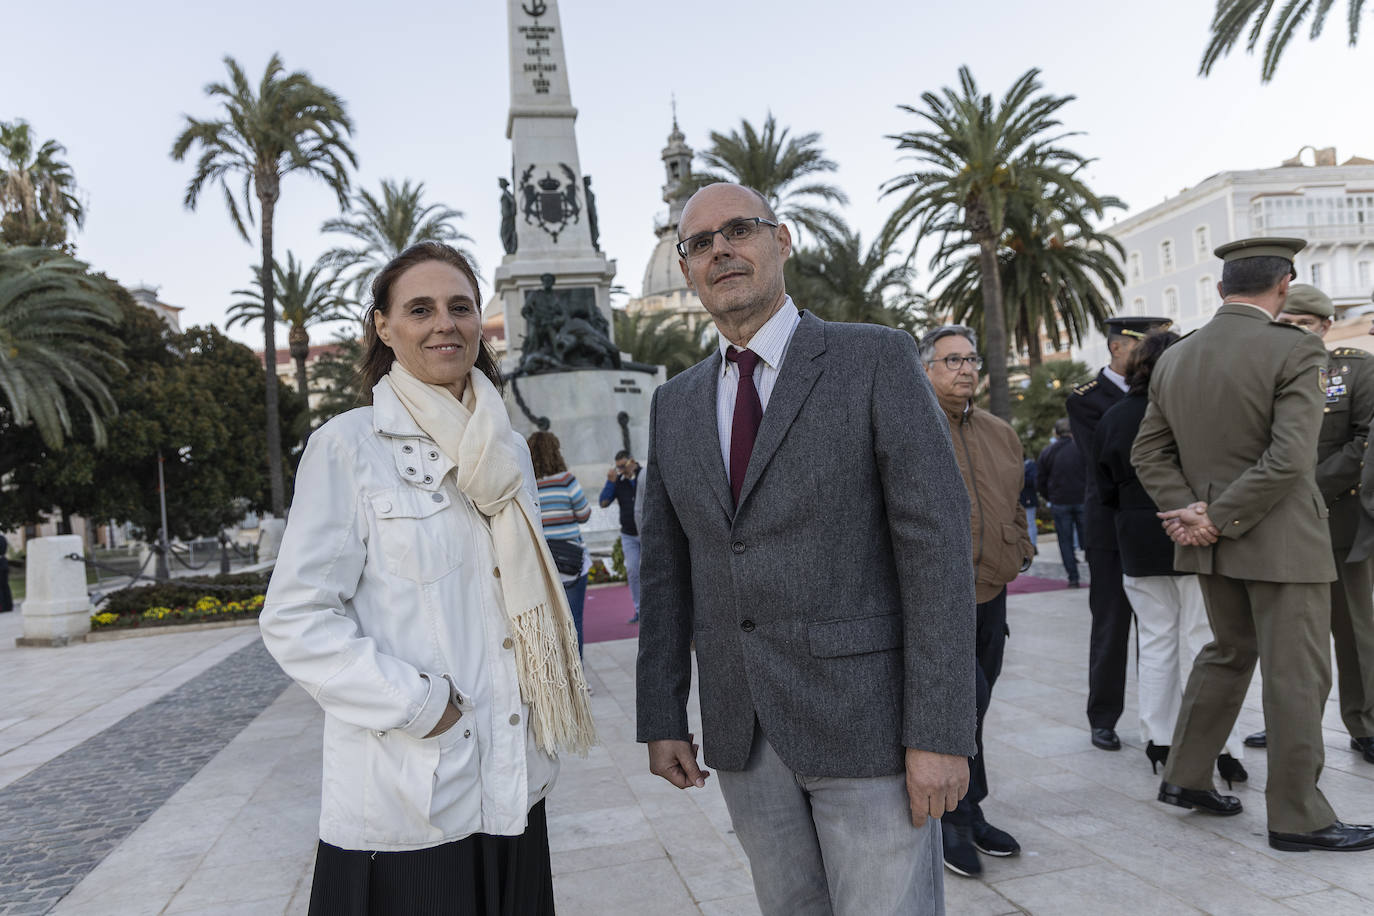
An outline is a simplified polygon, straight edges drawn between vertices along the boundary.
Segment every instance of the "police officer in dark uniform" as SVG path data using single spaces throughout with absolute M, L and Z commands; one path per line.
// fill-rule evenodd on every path
M 1351 561 L 1361 515 L 1360 487 L 1371 417 L 1374 413 L 1374 362 L 1367 351 L 1342 346 L 1329 354 L 1324 385 L 1325 403 L 1318 445 L 1316 480 L 1328 507 L 1330 532 L 1338 578 L 1331 586 L 1331 626 L 1335 640 L 1341 714 L 1355 748 L 1374 763 L 1374 696 L 1366 689 L 1374 657 L 1369 657 L 1368 636 L 1374 624 L 1374 561 L 1367 556 Z M 1332 325 L 1334 310 L 1331 298 L 1312 285 L 1292 284 L 1278 321 L 1299 326 L 1323 338 Z M 1263 748 L 1268 743 L 1265 731 L 1246 737 L 1246 745 Z
M 1124 704 L 1127 658 L 1132 611 L 1122 584 L 1122 571 L 1112 510 L 1102 503 L 1094 474 L 1088 474 L 1084 505 L 1084 547 L 1090 574 L 1089 601 L 1092 619 L 1089 666 L 1089 689 L 1087 711 L 1093 745 L 1104 750 L 1120 750 L 1121 744 L 1115 728 Z M 1113 317 L 1105 322 L 1111 361 L 1093 380 L 1073 389 L 1065 402 L 1074 440 L 1083 455 L 1086 468 L 1096 467 L 1096 458 L 1092 453 L 1097 425 L 1104 412 L 1124 397 L 1128 387 L 1124 375 L 1131 352 L 1150 330 L 1170 328 L 1171 320 L 1157 317 Z

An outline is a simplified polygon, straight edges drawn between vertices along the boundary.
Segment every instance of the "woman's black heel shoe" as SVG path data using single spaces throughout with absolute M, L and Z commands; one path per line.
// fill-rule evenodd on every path
M 1217 759 L 1217 767 L 1219 775 L 1227 783 L 1228 791 L 1234 782 L 1244 783 L 1248 781 L 1248 774 L 1241 762 L 1230 755 L 1223 753 Z
M 1147 742 L 1145 750 L 1146 755 L 1152 766 L 1152 773 L 1157 773 L 1157 766 L 1162 763 L 1166 763 L 1169 755 L 1170 746 L 1166 745 L 1156 745 L 1152 742 Z

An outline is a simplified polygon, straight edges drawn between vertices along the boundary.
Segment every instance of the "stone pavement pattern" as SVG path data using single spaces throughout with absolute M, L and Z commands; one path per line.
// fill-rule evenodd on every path
M 1278 913 L 1364 914 L 1374 911 L 1374 854 L 1281 853 L 1267 848 L 1263 813 L 1264 754 L 1252 751 L 1245 759 L 1252 780 L 1235 788 L 1247 807 L 1238 818 L 1213 819 L 1154 802 L 1158 784 L 1137 745 L 1112 754 L 1090 748 L 1084 715 L 1088 618 L 1086 590 L 1017 595 L 1010 602 L 1011 641 L 985 729 L 992 795 L 984 807 L 991 821 L 1019 838 L 1024 852 L 1009 859 L 986 859 L 983 881 L 945 876 L 949 914 Z M 306 912 L 318 810 L 321 713 L 304 692 L 291 685 L 116 846 L 52 911 L 58 914 L 296 914 Z M 633 743 L 634 641 L 589 644 L 586 662 L 603 743 L 585 759 L 569 759 L 548 808 L 559 914 L 756 914 L 748 871 L 713 778 L 705 790 L 678 791 L 646 772 L 644 748 Z M 79 757 L 101 746 L 101 732 L 165 697 L 159 716 L 173 716 L 175 691 L 226 658 L 250 660 L 258 640 L 251 629 L 163 635 L 55 650 L 14 650 L 7 620 L 0 622 L 0 689 L 8 701 L 0 715 L 0 784 L 18 785 L 69 753 Z M 1349 750 L 1333 700 L 1324 719 L 1327 763 L 1321 787 L 1347 821 L 1374 821 L 1374 769 Z M 86 829 L 102 836 L 117 811 L 135 820 L 116 783 L 89 787 L 109 803 Z M 1244 731 L 1261 728 L 1257 682 L 1240 716 Z M 1124 740 L 1136 741 L 1135 709 L 1130 707 L 1119 726 Z M 0 891 L 0 914 L 21 905 Z M 90 840 L 85 829 L 67 837 L 78 847 Z M 195 716 L 217 716 L 201 706 Z

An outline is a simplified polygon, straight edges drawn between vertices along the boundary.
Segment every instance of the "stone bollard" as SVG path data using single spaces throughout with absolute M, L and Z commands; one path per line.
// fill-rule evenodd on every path
M 259 563 L 271 560 L 275 560 L 278 555 L 287 520 L 268 516 L 261 519 L 259 528 L 258 555 L 257 559 Z
M 86 588 L 85 563 L 81 560 L 68 559 L 70 555 L 84 556 L 83 538 L 74 534 L 32 539 L 27 542 L 26 565 L 26 595 L 22 605 L 23 636 L 16 639 L 17 646 L 63 646 L 73 642 L 82 642 L 90 629 L 91 606 Z

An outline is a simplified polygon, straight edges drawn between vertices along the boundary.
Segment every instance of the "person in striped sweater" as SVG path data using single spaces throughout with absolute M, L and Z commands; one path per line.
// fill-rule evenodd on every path
M 561 452 L 560 442 L 554 434 L 546 431 L 538 431 L 528 436 L 528 441 L 536 477 L 544 536 L 549 540 L 566 540 L 575 543 L 582 553 L 581 570 L 572 574 L 560 574 L 576 628 L 580 653 L 584 642 L 583 611 L 590 559 L 582 541 L 579 524 L 589 519 L 591 508 L 575 476 L 569 471 Z

